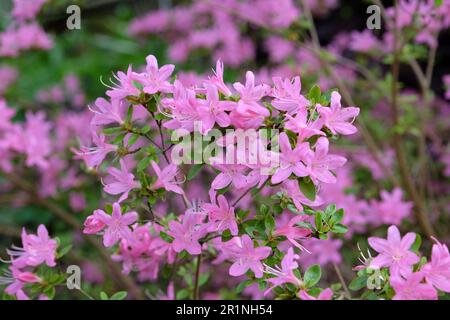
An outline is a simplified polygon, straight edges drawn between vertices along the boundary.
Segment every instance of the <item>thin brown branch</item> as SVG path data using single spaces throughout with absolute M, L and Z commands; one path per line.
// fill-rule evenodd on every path
M 398 90 L 398 86 L 400 63 L 399 31 L 394 22 L 394 35 L 393 58 L 393 62 L 391 68 L 392 75 L 391 100 L 391 118 L 394 129 L 393 136 L 393 143 L 396 155 L 399 171 L 404 188 L 414 203 L 416 216 L 420 226 L 427 236 L 433 236 L 435 233 L 429 220 L 424 203 L 417 190 L 412 177 L 411 172 L 403 147 L 404 142 L 401 135 L 397 129 L 399 121 Z M 395 1 L 395 22 L 398 15 L 398 1 Z
M 202 261 L 202 256 L 200 253 L 197 258 L 196 269 L 195 275 L 194 286 L 193 299 L 195 300 L 199 300 L 200 296 L 199 290 L 200 272 L 201 265 Z

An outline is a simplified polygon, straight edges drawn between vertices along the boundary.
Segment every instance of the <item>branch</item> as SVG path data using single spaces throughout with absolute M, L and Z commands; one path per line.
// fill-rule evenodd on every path
M 427 215 L 425 206 L 414 184 L 414 181 L 411 174 L 411 170 L 407 161 L 403 148 L 404 143 L 402 137 L 396 128 L 399 122 L 398 91 L 398 85 L 400 62 L 400 52 L 401 48 L 398 47 L 399 43 L 399 31 L 394 22 L 394 43 L 393 54 L 394 60 L 391 69 L 392 74 L 391 103 L 391 117 L 394 129 L 393 136 L 393 142 L 400 174 L 405 190 L 413 201 L 415 206 L 416 217 L 422 229 L 427 236 L 433 236 L 435 233 Z M 395 3 L 395 23 L 398 15 L 398 1 L 396 0 Z
M 199 300 L 199 287 L 200 271 L 202 259 L 202 257 L 201 253 L 200 253 L 197 258 L 196 272 L 195 275 L 194 289 L 193 296 L 194 300 Z

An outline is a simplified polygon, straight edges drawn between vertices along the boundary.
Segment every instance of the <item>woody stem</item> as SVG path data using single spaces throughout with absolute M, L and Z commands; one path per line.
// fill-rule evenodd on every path
M 193 298 L 195 300 L 199 300 L 199 287 L 200 271 L 202 259 L 202 257 L 201 253 L 200 253 L 197 258 L 196 270 L 195 277 L 194 287 Z

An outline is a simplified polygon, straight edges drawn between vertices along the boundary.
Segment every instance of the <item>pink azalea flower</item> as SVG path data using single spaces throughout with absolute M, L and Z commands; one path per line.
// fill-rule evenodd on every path
M 24 272 L 13 266 L 10 266 L 10 268 L 4 272 L 4 276 L 0 277 L 0 285 L 9 285 L 5 288 L 5 292 L 10 295 L 16 296 L 17 300 L 29 300 L 28 296 L 27 296 L 23 290 L 24 285 L 28 283 L 38 283 L 42 281 L 38 276 L 30 272 Z
M 440 243 L 435 239 L 435 243 L 432 248 L 432 252 L 431 261 L 426 264 L 421 268 L 421 272 L 424 274 L 426 282 L 444 292 L 450 293 L 450 256 L 448 247 L 445 245 Z
M 82 146 L 79 151 L 75 149 L 71 150 L 76 154 L 76 158 L 83 160 L 89 168 L 94 168 L 101 164 L 108 153 L 112 152 L 117 150 L 118 146 L 111 144 L 107 144 L 105 141 L 105 136 L 102 134 L 98 135 L 94 131 L 93 136 L 93 141 L 96 146 L 94 147 L 86 147 Z
M 306 108 L 305 110 L 301 110 L 293 117 L 287 113 L 285 116 L 287 119 L 285 126 L 286 129 L 291 131 L 297 133 L 298 135 L 297 141 L 300 143 L 309 138 L 315 135 L 319 135 L 324 136 L 326 135 L 321 129 L 323 125 L 321 120 L 319 119 L 312 122 L 307 122 L 307 113 Z
M 191 89 L 186 89 L 179 80 L 175 80 L 174 87 L 173 98 L 166 98 L 162 99 L 161 104 L 162 106 L 170 108 L 171 113 L 167 115 L 173 119 L 166 121 L 163 125 L 166 128 L 174 130 L 179 129 L 183 129 L 188 132 L 192 132 L 194 131 L 196 123 L 202 121 L 198 109 L 198 102 L 195 91 Z
M 56 257 L 57 242 L 49 237 L 47 229 L 44 225 L 39 225 L 37 232 L 37 235 L 27 234 L 25 229 L 22 230 L 22 236 L 21 234 L 23 248 L 13 247 L 13 249 L 7 251 L 12 258 L 12 262 L 15 267 L 20 268 L 27 266 L 37 266 L 45 262 L 47 266 L 52 267 L 56 265 L 55 261 Z
M 360 109 L 356 107 L 352 107 L 344 108 L 341 107 L 341 95 L 337 92 L 333 92 L 331 96 L 331 107 L 325 107 L 319 106 L 318 109 L 320 115 L 324 122 L 324 125 L 334 134 L 350 135 L 356 133 L 357 129 L 352 123 L 356 116 L 358 116 Z
M 162 239 L 158 237 L 159 238 L 154 238 L 150 246 L 150 249 L 154 251 L 156 255 L 162 256 L 166 255 L 166 260 L 168 264 L 172 264 L 175 262 L 176 254 L 177 254 L 173 248 L 172 244 L 167 242 Z
M 368 52 L 372 50 L 376 49 L 380 47 L 380 41 L 375 37 L 374 33 L 370 30 L 365 30 L 361 32 L 357 31 L 355 31 L 351 32 L 350 36 L 351 36 L 349 48 L 354 51 L 361 52 Z
M 95 210 L 92 215 L 89 216 L 85 219 L 83 233 L 88 234 L 96 234 L 103 230 L 106 226 L 106 225 L 103 221 L 103 213 L 105 213 L 101 210 Z
M 245 86 L 238 82 L 234 83 L 234 87 L 239 94 L 240 95 L 240 99 L 238 103 L 237 110 L 240 113 L 244 113 L 244 114 L 248 112 L 258 117 L 266 117 L 270 115 L 269 110 L 258 103 L 263 97 L 269 93 L 270 87 L 264 84 L 260 85 L 255 85 L 255 79 L 254 75 L 251 71 L 247 71 L 246 76 L 246 81 Z
M 315 152 L 313 154 L 309 153 L 305 160 L 307 175 L 309 175 L 313 182 L 316 184 L 320 181 L 326 183 L 336 183 L 336 178 L 330 170 L 336 169 L 344 165 L 347 161 L 344 157 L 336 155 L 332 155 L 328 154 L 329 142 L 327 138 L 323 137 L 317 139 Z
M 202 248 L 199 240 L 205 236 L 210 225 L 199 222 L 199 218 L 194 214 L 186 213 L 183 218 L 182 223 L 173 220 L 169 222 L 169 229 L 167 233 L 174 238 L 172 245 L 173 249 L 178 253 L 184 250 L 188 252 L 192 255 L 196 255 L 201 254 Z
M 47 0 L 36 0 L 32 1 L 26 0 L 14 0 L 14 5 L 12 13 L 12 16 L 20 20 L 24 20 L 31 19 L 35 18 L 41 9 L 41 8 Z
M 159 265 L 161 261 L 161 257 L 155 254 L 155 251 L 150 248 L 153 240 L 150 233 L 151 222 L 144 225 L 134 225 L 130 237 L 125 239 L 123 237 L 120 241 L 118 253 L 114 254 L 112 257 L 113 260 L 122 263 L 123 274 L 128 274 L 135 270 L 138 274 L 138 278 L 140 281 L 156 279 L 159 269 Z
M 136 88 L 133 82 L 134 78 L 134 73 L 133 73 L 131 65 L 129 65 L 126 75 L 124 72 L 120 71 L 114 76 L 118 83 L 115 87 L 111 88 L 112 89 L 105 92 L 111 99 L 116 100 L 121 100 L 126 98 L 129 96 L 140 96 L 140 90 Z
M 263 265 L 260 261 L 267 258 L 271 253 L 272 249 L 266 246 L 258 247 L 254 248 L 253 240 L 246 234 L 241 237 L 237 241 L 232 249 L 231 257 L 234 262 L 231 266 L 229 270 L 229 274 L 233 276 L 240 276 L 244 274 L 249 270 L 252 270 L 254 273 L 256 278 L 261 278 L 263 275 Z
M 113 208 L 112 215 L 108 215 L 108 214 L 101 210 L 96 210 L 95 214 L 97 215 L 99 220 L 104 223 L 106 228 L 105 232 L 103 236 L 103 243 L 105 247 L 111 247 L 115 244 L 122 239 L 130 239 L 132 234 L 129 225 L 135 223 L 139 215 L 134 211 L 126 213 L 122 215 L 121 208 L 119 203 L 114 203 Z
M 123 114 L 125 110 L 125 106 L 122 100 L 116 100 L 114 99 L 110 102 L 103 98 L 97 98 L 95 102 L 96 109 L 92 108 L 88 108 L 95 114 L 91 122 L 92 125 L 107 125 L 112 123 L 116 123 L 121 125 L 124 123 Z
M 155 190 L 162 188 L 169 191 L 179 194 L 184 194 L 183 189 L 179 185 L 180 183 L 176 181 L 176 177 L 178 173 L 178 167 L 173 164 L 167 165 L 164 169 L 160 169 L 156 162 L 152 161 L 151 164 L 153 169 L 158 177 L 157 180 L 151 188 Z
M 247 181 L 246 177 L 244 173 L 246 171 L 247 167 L 243 165 L 221 164 L 217 164 L 212 163 L 213 167 L 221 171 L 214 179 L 211 185 L 213 189 L 217 190 L 222 189 L 226 187 L 231 183 L 238 189 L 245 187 L 247 185 Z
M 275 99 L 272 101 L 272 105 L 279 110 L 287 112 L 289 114 L 295 114 L 298 112 L 306 111 L 306 107 L 308 106 L 309 102 L 304 96 L 300 94 L 301 88 L 301 84 L 300 77 L 298 76 L 290 80 L 286 78 L 284 80 L 280 77 L 274 77 L 273 81 L 275 85 L 272 94 Z
M 281 268 L 275 265 L 275 268 L 265 265 L 265 269 L 264 272 L 276 276 L 273 278 L 268 278 L 267 281 L 273 285 L 265 291 L 263 295 L 267 295 L 274 287 L 279 286 L 286 283 L 291 283 L 299 287 L 302 283 L 295 275 L 292 271 L 299 268 L 298 263 L 295 261 L 299 259 L 299 257 L 296 253 L 295 255 L 292 246 L 283 258 L 281 262 Z
M 121 169 L 120 170 L 113 167 L 108 168 L 108 173 L 112 176 L 115 181 L 104 185 L 104 191 L 109 194 L 115 195 L 122 194 L 118 201 L 119 203 L 128 198 L 128 195 L 131 190 L 138 188 L 140 188 L 140 183 L 134 180 L 134 176 L 128 169 L 124 160 L 120 158 L 120 165 Z
M 330 263 L 335 263 L 340 264 L 342 260 L 341 254 L 342 240 L 338 239 L 329 238 L 326 240 L 314 238 L 310 238 L 304 242 L 305 250 L 301 252 L 300 257 L 301 257 L 300 262 L 304 268 L 306 268 L 314 264 L 318 264 L 324 266 Z
M 329 288 L 322 290 L 318 297 L 315 297 L 308 294 L 305 290 L 301 290 L 299 294 L 300 299 L 303 300 L 331 300 L 333 295 L 333 291 Z
M 8 107 L 5 100 L 1 98 L 0 99 L 0 130 L 5 130 L 9 129 L 12 125 L 11 119 L 15 116 L 15 112 L 14 109 Z
M 146 59 L 147 63 L 146 72 L 139 74 L 134 74 L 135 80 L 139 82 L 144 86 L 143 91 L 149 94 L 154 94 L 158 92 L 171 92 L 171 85 L 168 80 L 174 70 L 175 66 L 171 64 L 162 66 L 161 68 L 158 68 L 158 63 L 156 57 L 152 55 L 148 55 Z
M 408 218 L 411 214 L 413 205 L 412 202 L 407 202 L 402 200 L 402 196 L 403 194 L 401 188 L 396 188 L 390 193 L 385 190 L 381 191 L 381 196 L 382 200 L 377 202 L 373 201 L 371 206 L 373 207 L 377 217 L 385 224 L 392 224 L 399 225 L 403 219 Z
M 230 118 L 232 126 L 236 128 L 245 129 L 249 129 L 253 128 L 256 129 L 260 127 L 264 120 L 264 116 L 256 114 L 253 112 L 249 110 L 242 111 L 239 111 L 235 109 L 230 114 Z
M 218 92 L 216 87 L 208 84 L 207 89 L 206 100 L 200 100 L 199 107 L 198 111 L 202 122 L 201 133 L 206 134 L 214 127 L 215 122 L 221 127 L 226 127 L 230 125 L 230 119 L 228 115 L 225 111 L 231 111 L 236 103 L 228 101 L 220 101 Z
M 308 143 L 304 143 L 298 144 L 293 150 L 288 137 L 286 133 L 282 132 L 279 137 L 280 151 L 280 166 L 272 177 L 270 181 L 274 184 L 279 183 L 289 178 L 293 172 L 297 177 L 303 177 L 308 174 L 304 165 L 301 161 L 310 155 L 311 151 Z
M 278 227 L 273 231 L 273 236 L 285 236 L 290 242 L 301 250 L 304 250 L 304 247 L 297 241 L 305 239 L 310 236 L 311 232 L 308 228 L 299 226 L 296 224 L 309 220 L 309 216 L 305 215 L 297 215 L 290 219 L 287 224 Z
M 235 215 L 234 208 L 229 205 L 227 200 L 224 195 L 219 195 L 217 204 L 214 198 L 212 198 L 212 203 L 203 204 L 203 208 L 208 215 L 210 221 L 215 223 L 218 232 L 223 232 L 228 229 L 229 229 L 232 235 L 238 235 L 238 228 Z
M 35 165 L 40 168 L 47 169 L 49 164 L 47 159 L 51 152 L 51 147 L 50 132 L 52 125 L 45 120 L 45 115 L 42 111 L 35 114 L 28 112 L 26 115 L 26 122 L 24 130 L 22 134 L 24 152 L 27 156 L 26 165 L 31 166 Z
M 413 265 L 419 262 L 419 257 L 413 252 L 409 250 L 416 238 L 416 234 L 412 232 L 408 233 L 402 238 L 397 227 L 393 225 L 388 228 L 388 235 L 387 240 L 375 237 L 370 237 L 368 240 L 370 246 L 380 254 L 373 258 L 370 264 L 370 268 L 378 269 L 384 267 L 389 267 L 391 275 L 395 276 L 400 275 L 405 275 L 410 273 Z
M 264 44 L 269 54 L 272 61 L 277 63 L 281 63 L 287 59 L 295 50 L 295 44 L 288 40 L 278 36 L 271 36 L 267 38 Z
M 174 283 L 172 282 L 170 282 L 167 289 L 167 294 L 162 294 L 158 295 L 159 300 L 176 300 L 174 287 Z
M 391 300 L 436 300 L 438 299 L 436 291 L 431 284 L 423 283 L 424 274 L 421 272 L 415 272 L 409 274 L 405 279 L 398 275 L 391 276 L 390 283 L 396 294 Z
M 224 67 L 223 62 L 219 59 L 216 64 L 216 69 L 214 72 L 214 76 L 210 77 L 209 78 L 208 82 L 216 86 L 220 92 L 224 94 L 226 96 L 231 96 L 232 94 L 231 90 L 228 87 L 224 82 L 223 77 L 224 71 Z
M 286 193 L 292 200 L 296 208 L 297 208 L 301 213 L 304 209 L 302 204 L 313 207 L 317 207 L 323 205 L 323 200 L 318 194 L 313 201 L 309 200 L 301 191 L 297 181 L 287 179 L 289 180 L 285 180 L 281 186 L 282 190 L 286 192 Z

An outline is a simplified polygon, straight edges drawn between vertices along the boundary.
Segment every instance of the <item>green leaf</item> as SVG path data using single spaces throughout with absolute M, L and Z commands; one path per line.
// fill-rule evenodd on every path
M 321 97 L 321 90 L 319 86 L 315 85 L 310 89 L 310 90 L 307 96 L 308 99 L 314 104 L 319 102 Z
M 269 214 L 267 215 L 266 216 L 264 221 L 265 225 L 265 228 L 271 231 L 274 229 L 275 225 L 275 221 L 273 216 Z
M 123 300 L 127 297 L 128 293 L 125 291 L 119 291 L 121 292 L 117 292 L 110 297 L 110 300 Z
M 415 240 L 410 249 L 412 251 L 417 253 L 418 252 L 419 252 L 420 247 L 422 243 L 422 239 L 420 235 L 418 234 L 416 234 L 416 236 Z
M 141 132 L 144 134 L 147 134 L 151 129 L 152 128 L 148 125 L 145 126 L 141 128 Z
M 111 144 L 120 144 L 124 139 L 127 134 L 125 131 L 124 133 L 122 133 L 116 136 L 111 142 Z
M 137 171 L 143 171 L 150 165 L 152 158 L 150 157 L 143 157 L 139 162 L 137 166 Z
M 316 197 L 316 189 L 314 183 L 309 179 L 299 179 L 298 182 L 300 189 L 307 199 L 314 201 Z
M 188 298 L 190 295 L 190 291 L 187 289 L 183 289 L 179 290 L 176 294 L 176 299 L 178 300 L 182 300 Z
M 315 214 L 315 226 L 317 230 L 318 231 L 320 232 L 322 230 L 323 226 L 322 217 L 320 212 L 318 210 Z
M 236 293 L 239 294 L 247 287 L 251 285 L 252 284 L 252 280 L 248 280 L 241 282 L 236 288 Z
M 230 240 L 231 240 L 232 236 L 230 230 L 228 229 L 226 230 L 222 233 L 221 238 L 222 242 L 226 242 Z
M 169 235 L 166 233 L 162 231 L 161 230 L 159 234 L 161 238 L 165 241 L 169 243 L 172 243 L 174 239 L 174 238 Z
M 260 211 L 261 215 L 265 216 L 266 215 L 269 213 L 269 207 L 267 205 L 263 204 L 260 207 Z
M 334 213 L 332 219 L 332 221 L 331 221 L 333 224 L 338 223 L 342 221 L 344 216 L 344 211 L 342 208 L 340 209 L 335 212 Z
M 121 127 L 110 127 L 112 128 L 107 128 L 103 129 L 103 133 L 107 135 L 117 134 L 122 132 L 123 130 L 123 128 Z
M 201 170 L 203 166 L 203 164 L 194 164 L 190 169 L 187 176 L 187 180 L 189 181 L 195 178 Z
M 102 292 L 104 291 L 100 292 L 100 299 L 103 300 L 109 300 L 109 299 L 108 295 L 104 292 Z
M 199 280 L 199 286 L 202 286 L 206 284 L 209 278 L 209 273 L 204 273 L 200 275 Z
M 443 4 L 443 0 L 435 0 L 435 6 L 438 7 L 439 7 Z
M 128 140 L 128 146 L 130 147 L 136 143 L 140 136 L 137 134 L 133 133 Z
M 353 279 L 350 283 L 349 285 L 349 289 L 353 291 L 357 291 L 361 289 L 366 287 L 367 285 L 368 276 L 366 275 L 364 275 Z
M 58 251 L 57 258 L 59 259 L 66 255 L 72 248 L 72 245 L 70 244 L 66 246 L 62 248 L 62 249 Z
M 55 297 L 56 291 L 55 287 L 53 286 L 49 286 L 44 289 L 43 294 L 47 296 L 49 299 L 53 299 Z
M 348 227 L 344 225 L 340 224 L 336 224 L 332 227 L 331 231 L 335 233 L 342 234 L 346 233 L 348 231 Z
M 334 214 L 336 210 L 336 205 L 334 204 L 330 204 L 332 205 L 328 205 L 325 209 L 325 214 L 328 216 L 330 216 Z
M 128 123 L 130 123 L 132 119 L 133 113 L 133 106 L 129 106 L 128 108 L 125 122 Z
M 304 275 L 304 281 L 305 285 L 309 288 L 313 286 L 318 283 L 321 277 L 321 267 L 317 264 L 312 266 L 307 269 Z

